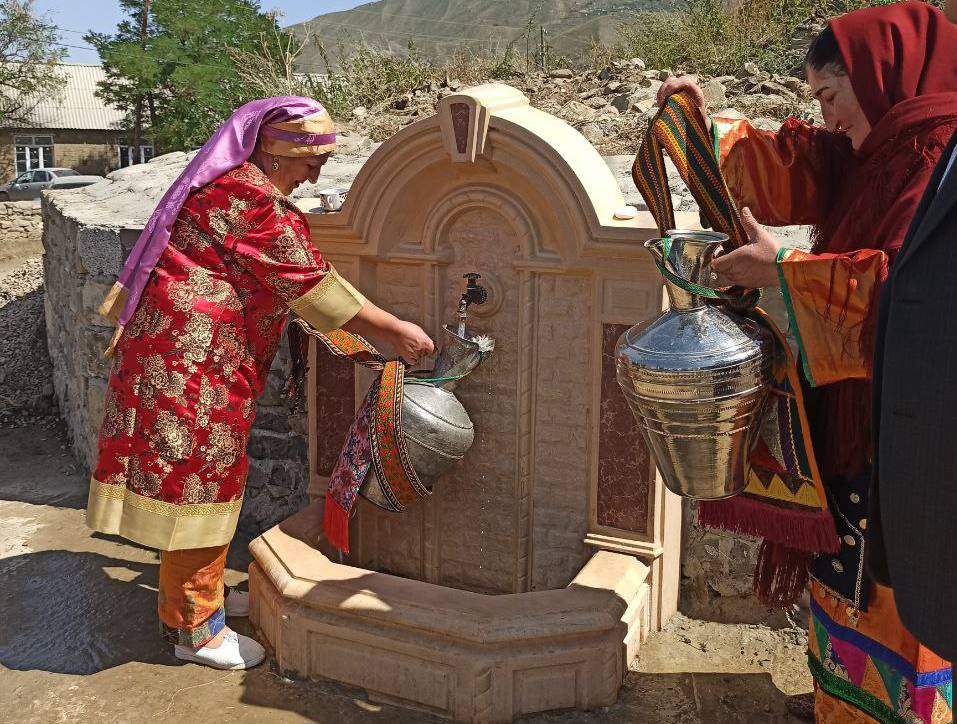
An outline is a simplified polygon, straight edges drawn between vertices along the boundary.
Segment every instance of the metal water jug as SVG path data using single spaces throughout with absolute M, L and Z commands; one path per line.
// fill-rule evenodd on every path
M 769 392 L 773 348 L 771 333 L 759 324 L 722 306 L 706 303 L 703 297 L 670 281 L 664 277 L 671 308 L 655 320 L 632 327 L 620 338 L 616 350 L 617 377 L 666 486 L 681 496 L 697 499 L 718 499 L 733 496 L 745 487 L 749 472 L 749 454 L 754 445 Z M 644 245 L 670 274 L 693 283 L 688 288 L 710 286 L 711 261 L 728 236 L 712 232 L 673 230 L 667 232 L 670 244 L 666 255 L 664 239 L 652 239 Z
M 458 328 L 444 325 L 441 348 L 433 370 L 407 373 L 403 384 L 402 429 L 409 460 L 424 488 L 418 494 L 429 495 L 436 481 L 467 453 L 474 440 L 473 424 L 465 408 L 453 393 L 455 386 L 479 365 L 495 345 L 490 337 L 471 335 L 465 328 L 467 306 L 472 303 L 483 303 L 487 297 L 485 290 L 477 283 L 478 274 L 470 274 L 468 287 L 460 302 Z M 392 511 L 398 510 L 381 484 L 375 470 L 371 468 L 359 491 L 360 495 L 382 508 Z

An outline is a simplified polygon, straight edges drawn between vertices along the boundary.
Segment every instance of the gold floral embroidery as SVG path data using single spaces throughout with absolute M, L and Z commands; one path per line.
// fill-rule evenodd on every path
M 291 264 L 302 267 L 315 261 L 307 241 L 290 225 L 284 225 L 280 233 L 269 247 L 261 252 L 260 258 L 264 260 Z
M 123 468 L 123 472 L 114 472 L 109 474 L 103 482 L 105 485 L 118 486 L 126 486 L 127 482 L 127 476 L 126 472 L 129 466 L 129 457 L 118 457 L 117 460 Z
M 158 353 L 144 358 L 144 375 L 147 386 L 153 390 L 158 391 L 175 400 L 182 405 L 186 406 L 185 393 L 186 380 L 183 374 L 175 371 L 167 371 L 163 358 Z
M 151 471 L 143 471 L 139 458 L 135 457 L 130 460 L 128 470 L 130 487 L 133 491 L 138 493 L 147 497 L 155 497 L 160 492 L 162 480 L 159 475 Z
M 254 407 L 254 400 L 251 398 L 247 398 L 242 401 L 241 407 L 241 414 L 244 419 L 249 419 L 253 411 Z
M 165 332 L 170 328 L 172 319 L 155 307 L 152 301 L 148 299 L 144 299 L 129 323 L 125 328 L 125 337 L 136 338 L 143 335 L 155 337 Z
M 176 311 L 185 312 L 190 311 L 198 299 L 203 301 L 222 306 L 227 309 L 237 311 L 242 309 L 237 293 L 230 284 L 203 267 L 195 266 L 188 269 L 188 279 L 175 281 L 169 284 L 169 292 L 173 307 Z
M 136 408 L 126 408 L 121 405 L 121 396 L 118 390 L 112 389 L 108 395 L 105 407 L 103 423 L 101 429 L 103 436 L 111 438 L 116 437 L 121 434 L 131 436 L 135 430 Z
M 268 193 L 272 196 L 278 196 L 274 186 L 260 169 L 252 163 L 246 162 L 229 172 L 229 176 L 238 181 L 247 183 Z
M 255 318 L 255 323 L 257 331 L 262 338 L 270 338 L 274 336 L 273 331 L 275 326 L 281 323 L 288 313 L 283 307 L 276 310 L 264 310 L 263 313 Z
M 274 290 L 277 296 L 287 302 L 291 301 L 300 297 L 304 292 L 305 283 L 294 279 L 275 273 L 269 275 L 267 282 L 268 286 Z
M 216 422 L 211 425 L 205 448 L 205 456 L 213 465 L 218 473 L 222 474 L 225 470 L 235 464 L 238 456 L 244 447 L 245 441 L 238 436 L 227 423 Z
M 151 444 L 158 454 L 170 460 L 180 460 L 186 458 L 192 453 L 194 445 L 194 438 L 188 424 L 169 411 L 160 409 L 150 435 Z
M 233 324 L 225 323 L 219 327 L 214 346 L 214 357 L 227 377 L 232 377 L 239 367 L 251 361 L 251 354 L 247 342 L 245 333 Z
M 226 385 L 214 385 L 205 375 L 201 380 L 196 409 L 197 421 L 197 427 L 207 427 L 210 422 L 210 413 L 215 409 L 224 409 L 230 401 Z
M 205 360 L 212 342 L 213 332 L 212 318 L 208 315 L 198 312 L 192 312 L 177 338 L 175 347 L 181 351 L 189 371 L 195 371 L 195 364 Z
M 215 209 L 210 212 L 208 218 L 208 225 L 222 238 L 228 235 L 239 237 L 249 232 L 254 226 L 241 215 L 250 207 L 248 201 L 234 197 L 229 197 L 230 206 L 229 210 Z
M 208 235 L 204 233 L 190 220 L 182 218 L 175 225 L 169 244 L 179 251 L 185 251 L 190 248 L 200 251 L 204 251 L 211 246 L 212 240 Z
M 218 485 L 213 481 L 203 482 L 199 475 L 192 473 L 185 478 L 182 493 L 182 502 L 186 504 L 194 504 L 211 503 L 216 502 L 219 492 Z

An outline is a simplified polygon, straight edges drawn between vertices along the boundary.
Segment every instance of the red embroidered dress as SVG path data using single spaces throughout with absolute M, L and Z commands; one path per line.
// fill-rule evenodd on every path
M 166 550 L 224 545 L 232 538 L 241 506 L 247 470 L 246 442 L 255 414 L 255 399 L 262 393 L 290 308 L 321 332 L 339 328 L 358 312 L 365 300 L 325 262 L 310 242 L 306 219 L 253 164 L 245 163 L 192 194 L 180 211 L 169 244 L 153 272 L 138 307 L 117 346 L 99 441 L 99 458 L 91 484 L 87 520 L 91 528 Z

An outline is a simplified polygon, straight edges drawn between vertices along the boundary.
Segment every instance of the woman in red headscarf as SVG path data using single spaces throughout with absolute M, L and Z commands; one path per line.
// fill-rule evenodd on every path
M 808 661 L 816 683 L 816 720 L 830 724 L 860 721 L 941 723 L 952 721 L 951 665 L 922 645 L 901 624 L 890 590 L 869 581 L 863 565 L 868 487 L 872 454 L 870 435 L 870 375 L 878 294 L 937 162 L 957 126 L 957 28 L 936 8 L 917 1 L 857 11 L 834 19 L 810 48 L 806 62 L 809 85 L 822 107 L 825 129 L 789 118 L 777 132 L 758 131 L 745 120 L 715 118 L 712 122 L 724 176 L 739 206 L 752 243 L 716 260 L 715 267 L 729 282 L 751 288 L 781 285 L 794 334 L 801 352 L 812 438 L 841 542 L 839 554 L 820 556 L 811 562 L 811 614 Z M 785 248 L 758 223 L 773 225 L 808 224 L 814 228 L 812 253 Z M 691 79 L 677 78 L 662 85 L 659 100 L 681 89 L 694 93 L 707 117 L 703 95 Z M 762 556 L 764 561 L 800 559 L 784 548 Z

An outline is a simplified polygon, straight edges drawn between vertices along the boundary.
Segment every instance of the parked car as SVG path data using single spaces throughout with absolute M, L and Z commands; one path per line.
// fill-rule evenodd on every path
M 102 180 L 102 176 L 82 175 L 73 169 L 65 168 L 49 168 L 29 171 L 22 173 L 9 183 L 4 185 L 0 185 L 0 201 L 13 201 L 39 199 L 41 191 L 51 189 L 56 190 L 80 187 L 90 185 Z

